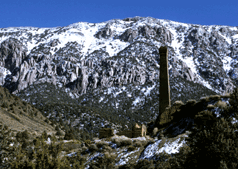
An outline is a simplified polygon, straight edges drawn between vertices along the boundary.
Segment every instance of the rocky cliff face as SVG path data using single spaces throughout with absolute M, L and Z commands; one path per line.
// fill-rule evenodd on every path
M 12 93 L 16 94 L 31 85 L 47 82 L 62 87 L 69 88 L 75 97 L 79 97 L 96 90 L 101 91 L 115 87 L 120 88 L 132 84 L 136 86 L 145 86 L 149 87 L 148 84 L 154 84 L 153 90 L 158 90 L 159 68 L 160 59 L 158 50 L 161 45 L 167 45 L 169 50 L 169 69 L 170 81 L 178 77 L 204 86 L 220 94 L 226 92 L 230 92 L 237 83 L 237 70 L 236 65 L 238 54 L 238 27 L 221 26 L 213 25 L 209 26 L 186 24 L 165 20 L 150 18 L 135 17 L 122 20 L 111 20 L 106 22 L 94 24 L 90 23 L 76 23 L 65 27 L 49 28 L 35 28 L 31 27 L 11 28 L 0 28 L 0 84 L 9 89 Z

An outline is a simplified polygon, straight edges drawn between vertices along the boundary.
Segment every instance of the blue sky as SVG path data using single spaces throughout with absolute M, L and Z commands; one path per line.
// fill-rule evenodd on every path
M 29 26 L 38 27 L 49 27 L 66 26 L 73 23 L 80 22 L 84 22 L 97 23 L 107 21 L 111 19 L 123 19 L 129 17 L 141 16 L 142 17 L 151 17 L 161 19 L 166 19 L 186 23 L 206 25 L 217 25 L 238 26 L 238 0 L 198 0 L 162 0 L 164 1 L 156 0 L 139 0 L 135 1 L 125 0 L 116 1 L 110 0 L 0 0 L 0 28 L 9 27 Z

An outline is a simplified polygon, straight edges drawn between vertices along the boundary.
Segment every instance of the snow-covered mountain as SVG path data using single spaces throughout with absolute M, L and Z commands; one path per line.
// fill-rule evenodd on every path
M 204 25 L 186 24 L 173 21 L 152 18 L 135 17 L 121 20 L 112 20 L 100 23 L 76 23 L 65 27 L 49 28 L 22 27 L 16 28 L 0 28 L 0 85 L 7 88 L 10 92 L 31 103 L 38 109 L 50 120 L 53 127 L 57 126 L 66 133 L 70 130 L 68 126 L 72 127 L 82 140 L 98 136 L 98 129 L 107 126 L 116 129 L 130 128 L 133 123 L 147 123 L 148 131 L 150 127 L 150 121 L 155 121 L 159 113 L 159 84 L 160 64 L 159 47 L 166 45 L 169 50 L 169 68 L 171 100 L 172 105 L 177 99 L 185 103 L 189 99 L 199 100 L 202 96 L 221 94 L 232 91 L 238 82 L 237 76 L 238 38 L 238 27 L 214 25 Z M 145 137 L 132 138 L 133 142 L 137 140 L 142 145 L 137 147 L 133 151 L 129 151 L 129 147 L 118 147 L 112 140 L 129 139 L 122 136 L 114 136 L 111 141 L 104 140 L 105 147 L 117 152 L 117 165 L 127 164 L 129 160 L 154 159 L 163 151 L 172 154 L 177 153 L 186 143 L 184 139 L 187 135 L 185 131 L 189 132 L 193 119 L 184 115 L 180 117 L 178 121 L 167 125 L 165 131 L 174 137 L 163 139 Z M 219 101 L 210 100 L 200 108 L 204 110 L 210 105 L 218 118 L 222 109 L 217 106 Z M 87 154 L 87 164 L 94 159 L 103 155 L 101 147 L 98 152 Z M 220 100 L 228 105 L 229 98 Z M 95 143 L 103 139 L 94 139 Z M 7 102 L 12 100 L 6 97 Z M 75 152 L 67 155 L 72 156 Z M 10 106 L 8 112 L 12 111 Z
M 0 28 L 0 85 L 9 89 L 12 93 L 20 96 L 33 103 L 41 98 L 33 99 L 27 96 L 33 96 L 34 93 L 41 93 L 45 91 L 33 86 L 47 82 L 65 90 L 71 97 L 78 100 L 78 104 L 90 107 L 95 107 L 113 112 L 122 118 L 123 117 L 129 121 L 133 119 L 128 116 L 128 110 L 135 113 L 141 109 L 148 114 L 139 113 L 137 121 L 142 122 L 139 118 L 143 118 L 147 122 L 156 118 L 158 114 L 159 78 L 159 47 L 165 45 L 169 48 L 169 68 L 171 99 L 171 103 L 177 100 L 185 101 L 190 98 L 197 99 L 207 94 L 222 94 L 226 92 L 231 92 L 234 87 L 237 83 L 238 31 L 238 27 L 213 25 L 208 25 L 186 24 L 168 20 L 158 19 L 147 17 L 133 17 L 135 18 L 115 19 L 100 23 L 93 23 L 81 22 L 72 24 L 64 27 L 48 28 L 20 27 Z M 121 113 L 116 113 L 119 108 Z M 33 92 L 29 89 L 33 87 Z

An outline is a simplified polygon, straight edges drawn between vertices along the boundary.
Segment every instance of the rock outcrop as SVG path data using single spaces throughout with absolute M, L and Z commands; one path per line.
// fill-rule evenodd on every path
M 171 43 L 172 41 L 172 33 L 164 27 L 151 27 L 147 25 L 148 26 L 141 26 L 137 28 L 139 29 L 134 30 L 130 28 L 125 31 L 120 37 L 120 39 L 127 42 L 132 42 L 137 36 L 141 36 L 140 35 L 148 38 L 153 37 L 160 40 L 163 43 L 167 43 L 167 42 Z

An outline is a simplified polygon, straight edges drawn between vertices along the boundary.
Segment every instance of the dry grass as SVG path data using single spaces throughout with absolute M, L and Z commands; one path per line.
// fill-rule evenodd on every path
M 30 132 L 35 132 L 42 133 L 45 129 L 48 133 L 49 132 L 55 133 L 54 128 L 40 119 L 30 117 L 24 114 L 14 114 L 5 110 L 1 108 L 0 109 L 0 120 L 2 123 L 2 124 L 6 125 L 11 129 L 14 131 L 23 131 L 26 129 Z
M 30 134 L 31 133 L 34 133 L 35 137 L 41 134 L 44 130 L 48 133 L 52 133 L 55 134 L 56 132 L 53 126 L 50 125 L 43 121 L 47 118 L 43 116 L 41 112 L 32 105 L 22 100 L 16 96 L 9 93 L 7 89 L 0 86 L 0 122 L 5 125 L 9 127 L 14 133 L 20 131 L 28 130 Z

